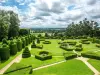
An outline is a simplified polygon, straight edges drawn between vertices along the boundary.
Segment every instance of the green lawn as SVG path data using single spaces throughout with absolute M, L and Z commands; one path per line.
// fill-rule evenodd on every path
M 93 73 L 82 61 L 73 59 L 74 60 L 69 60 L 66 62 L 53 66 L 46 68 L 38 70 L 33 72 L 34 75 L 93 75 Z
M 93 66 L 100 72 L 100 60 L 90 59 L 87 61 Z

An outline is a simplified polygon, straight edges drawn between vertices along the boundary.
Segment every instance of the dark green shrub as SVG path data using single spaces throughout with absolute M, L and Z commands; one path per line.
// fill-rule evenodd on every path
M 68 41 L 66 42 L 70 45 L 76 45 L 77 42 L 75 41 Z
M 17 44 L 12 40 L 9 45 L 10 49 L 10 53 L 11 55 L 15 55 L 17 52 L 18 51 Z
M 37 39 L 37 43 L 40 44 L 40 41 L 38 37 Z
M 10 55 L 10 50 L 8 45 L 4 44 L 1 46 L 0 47 L 0 54 L 1 60 L 5 60 L 9 59 Z
M 31 56 L 31 54 L 28 47 L 25 47 L 25 48 L 22 54 L 22 58 L 27 58 Z
M 32 48 L 36 48 L 35 40 L 34 42 L 33 40 L 31 47 Z
M 26 47 L 29 43 L 29 40 L 27 36 L 25 37 L 26 43 Z
M 96 44 L 96 47 L 100 48 L 100 44 Z
M 20 40 L 22 40 L 22 48 L 25 48 L 26 45 L 26 41 L 24 37 Z
M 78 55 L 73 52 L 67 52 L 62 54 L 64 55 L 64 56 L 66 60 L 76 58 L 77 56 Z
M 4 44 L 8 44 L 7 39 L 5 38 L 3 39 L 2 40 L 3 45 Z
M 77 47 L 76 46 L 75 51 L 82 51 L 84 49 L 81 47 Z
M 19 38 L 16 43 L 17 43 L 18 52 L 19 51 L 23 50 L 22 49 L 22 42 Z
M 43 61 L 43 60 L 52 59 L 52 57 L 51 53 L 50 53 L 46 51 L 39 51 L 35 56 L 35 58 Z
M 44 41 L 43 44 L 51 44 L 51 42 L 49 41 Z
M 36 48 L 43 49 L 43 45 L 39 44 L 38 45 L 37 43 Z

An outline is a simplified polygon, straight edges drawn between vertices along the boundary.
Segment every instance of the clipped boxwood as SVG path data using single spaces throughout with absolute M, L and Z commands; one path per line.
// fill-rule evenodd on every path
M 39 51 L 36 55 L 35 53 L 35 58 L 43 61 L 44 60 L 52 59 L 52 57 L 51 53 L 50 53 L 47 51 Z
M 18 51 L 17 44 L 12 40 L 9 45 L 10 49 L 10 53 L 11 55 L 15 55 L 17 52 Z
M 32 48 L 36 48 L 35 40 L 34 42 L 33 40 L 31 47 Z
M 100 60 L 100 54 L 93 52 L 85 52 L 80 54 L 84 57 L 95 59 Z
M 5 37 L 3 40 L 2 38 L 2 43 L 5 44 L 9 45 L 8 44 L 7 39 Z
M 66 60 L 76 58 L 77 56 L 78 55 L 73 52 L 67 52 L 63 54 Z
M 27 58 L 31 56 L 31 54 L 28 47 L 25 47 L 25 48 L 22 54 L 22 58 Z
M 51 42 L 49 41 L 44 41 L 43 44 L 51 44 Z
M 75 41 L 68 41 L 66 42 L 70 45 L 76 45 L 77 42 Z
M 64 46 L 60 46 L 60 48 L 61 48 L 68 51 L 72 51 L 76 48 L 72 47 Z
M 26 41 L 24 37 L 20 40 L 22 40 L 22 48 L 25 48 L 26 45 Z
M 17 45 L 18 51 L 21 51 L 22 49 L 22 42 L 19 38 L 17 41 Z
M 100 48 L 100 44 L 96 44 L 96 47 Z
M 0 54 L 1 60 L 5 60 L 9 59 L 10 55 L 10 50 L 8 45 L 4 44 L 1 46 L 0 47 Z
M 26 47 L 29 43 L 29 40 L 27 36 L 25 37 L 26 43 Z
M 83 44 L 79 43 L 75 45 L 77 46 L 76 47 L 75 50 L 78 51 L 82 51 L 83 50 L 82 45 Z
M 43 49 L 43 45 L 42 44 L 38 44 L 37 43 L 36 48 Z

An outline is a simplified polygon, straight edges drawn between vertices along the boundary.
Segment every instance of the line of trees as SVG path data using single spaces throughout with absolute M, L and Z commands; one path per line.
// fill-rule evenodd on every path
M 77 24 L 76 25 L 73 21 L 71 24 L 70 23 L 66 29 L 66 35 L 69 36 L 93 36 L 91 37 L 96 36 L 100 36 L 99 34 L 96 34 L 100 32 L 99 30 L 98 23 L 94 21 L 90 21 L 86 19 L 88 18 L 86 18 L 82 21 L 81 21 Z
M 18 36 L 19 34 L 19 28 L 20 22 L 18 16 L 18 14 L 17 14 L 12 11 L 10 11 L 0 10 L 0 41 L 4 38 L 8 38 Z

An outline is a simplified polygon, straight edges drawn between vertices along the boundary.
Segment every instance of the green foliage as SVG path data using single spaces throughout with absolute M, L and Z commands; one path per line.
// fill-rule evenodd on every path
M 96 44 L 96 47 L 100 48 L 100 44 Z
M 38 44 L 37 43 L 36 48 L 43 49 L 43 45 L 42 44 Z
M 17 41 L 17 45 L 18 51 L 21 51 L 22 49 L 22 42 L 19 38 Z
M 9 45 L 10 49 L 10 53 L 11 55 L 15 55 L 17 52 L 18 51 L 17 44 L 12 40 Z
M 21 37 L 22 43 L 22 48 L 25 48 L 26 44 L 26 41 L 24 37 L 22 39 Z
M 83 44 L 80 43 L 76 44 L 75 48 L 76 46 L 75 50 L 78 51 L 82 51 L 83 50 L 82 45 Z
M 4 44 L 8 44 L 7 39 L 5 38 L 3 39 L 2 40 L 3 45 Z
M 32 48 L 36 48 L 35 40 L 34 42 L 33 40 L 31 47 Z
M 52 59 L 52 57 L 51 53 L 50 53 L 46 51 L 39 51 L 35 56 L 35 58 L 43 61 L 43 60 Z
M 82 39 L 80 42 L 83 44 L 90 44 L 90 40 L 89 42 L 88 39 Z
M 5 60 L 9 59 L 10 55 L 10 53 L 9 46 L 5 44 L 3 44 L 0 48 L 0 54 L 1 60 Z
M 37 40 L 37 44 L 40 44 L 40 41 L 38 37 Z
M 28 47 L 25 47 L 25 48 L 22 54 L 22 58 L 26 58 L 31 57 L 31 54 Z
M 20 29 L 19 32 L 19 34 L 23 36 L 24 35 L 28 35 L 29 33 L 29 29 Z
M 67 52 L 63 53 L 63 54 L 66 60 L 71 59 L 77 57 L 77 54 L 76 54 L 72 52 Z
M 29 43 L 29 40 L 27 36 L 25 37 L 26 43 L 26 47 Z
M 43 44 L 51 44 L 51 42 L 49 41 L 44 41 Z

